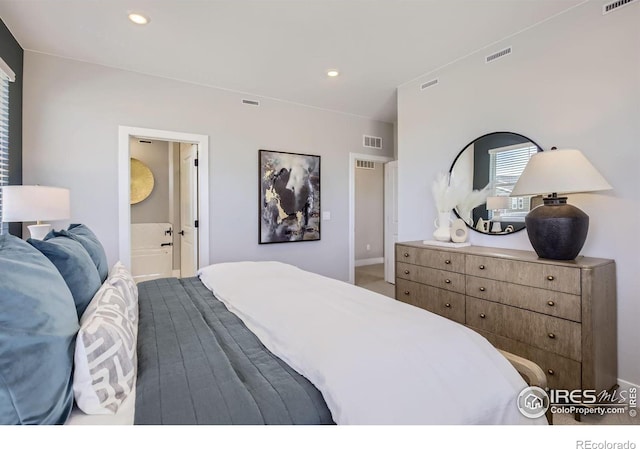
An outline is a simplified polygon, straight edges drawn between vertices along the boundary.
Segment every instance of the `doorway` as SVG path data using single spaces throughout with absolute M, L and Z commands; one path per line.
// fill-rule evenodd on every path
M 198 268 L 208 265 L 210 248 L 209 239 L 208 136 L 168 131 L 120 126 L 119 131 L 119 174 L 118 178 L 119 190 L 119 258 L 127 267 L 132 268 L 132 220 L 133 216 L 131 208 L 131 157 L 133 157 L 132 141 L 140 140 L 163 143 L 169 147 L 169 165 L 168 172 L 185 171 L 178 176 L 168 178 L 173 179 L 174 185 L 170 187 L 172 195 L 167 194 L 169 212 L 164 215 L 171 218 L 166 221 L 150 221 L 162 225 L 171 225 L 171 229 L 163 229 L 164 235 L 177 238 L 160 242 L 168 246 L 179 246 L 180 261 L 172 264 L 171 270 L 172 275 L 193 276 Z M 173 266 L 179 266 L 179 272 L 174 270 Z M 180 192 L 177 201 L 175 191 Z
M 350 153 L 349 174 L 349 282 L 355 285 L 356 255 L 356 172 L 358 164 L 369 163 L 382 166 L 386 163 L 392 161 L 393 158 L 366 154 Z M 365 260 L 365 263 L 374 262 L 382 264 L 384 261 L 383 255 L 378 257 L 366 257 L 359 255 L 358 257 L 360 261 Z M 381 229 L 385 227 L 384 223 L 387 206 L 385 204 L 383 208 L 385 212 L 376 218 Z M 384 280 L 384 270 L 381 264 L 380 268 L 381 273 L 381 279 Z M 367 251 L 366 248 L 367 242 L 363 242 L 365 255 Z M 381 246 L 384 248 L 384 241 Z M 369 250 L 373 249 L 372 245 Z M 383 286 L 385 289 L 389 288 Z
M 194 277 L 197 271 L 198 239 L 197 181 L 198 161 L 198 144 L 146 139 L 131 137 L 129 146 L 131 159 L 131 272 L 136 282 L 166 277 Z

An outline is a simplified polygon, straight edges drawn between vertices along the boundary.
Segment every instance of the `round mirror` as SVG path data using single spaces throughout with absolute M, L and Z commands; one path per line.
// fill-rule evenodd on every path
M 130 204 L 133 205 L 139 203 L 147 198 L 151 193 L 154 187 L 154 177 L 149 167 L 139 160 L 134 158 L 130 158 Z
M 534 141 L 520 134 L 509 132 L 494 132 L 482 136 L 474 140 L 462 149 L 455 159 L 450 169 L 450 177 L 470 192 L 476 190 L 481 191 L 486 188 L 485 195 L 479 194 L 482 204 L 460 204 L 454 210 L 457 216 L 466 222 L 468 227 L 485 234 L 498 235 L 508 234 L 525 229 L 525 217 L 532 208 L 542 203 L 542 199 L 535 197 L 510 197 L 511 192 L 531 156 L 542 149 Z

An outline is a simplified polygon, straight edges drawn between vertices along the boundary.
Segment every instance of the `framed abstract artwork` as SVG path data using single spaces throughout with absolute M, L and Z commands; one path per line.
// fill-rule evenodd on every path
M 320 156 L 294 153 L 259 150 L 259 243 L 263 244 L 308 241 L 320 240 L 320 199 L 321 195 L 320 184 Z

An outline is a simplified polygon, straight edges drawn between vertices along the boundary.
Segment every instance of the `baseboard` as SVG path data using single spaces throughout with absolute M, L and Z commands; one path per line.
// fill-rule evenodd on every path
M 377 258 L 361 259 L 355 260 L 355 267 L 370 265 L 379 264 L 384 263 L 384 259 L 383 257 L 379 257 Z
M 180 278 L 181 277 L 180 272 L 180 270 L 173 270 L 172 272 L 172 276 L 178 278 Z
M 633 388 L 640 389 L 640 385 L 634 384 L 630 382 L 620 379 L 617 380 L 619 386 L 621 390 L 627 390 L 631 388 Z

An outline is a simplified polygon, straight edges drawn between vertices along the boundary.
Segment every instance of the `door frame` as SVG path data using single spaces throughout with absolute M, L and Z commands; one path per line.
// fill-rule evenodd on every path
M 131 232 L 130 228 L 131 222 L 130 199 L 130 151 L 129 142 L 131 137 L 162 141 L 191 143 L 198 145 L 198 158 L 199 162 L 198 181 L 198 266 L 203 267 L 210 264 L 209 217 L 209 136 L 205 135 L 137 127 L 119 126 L 118 131 L 119 135 L 118 154 L 118 171 L 119 259 L 126 267 L 131 268 Z
M 349 155 L 349 234 L 348 238 L 349 256 L 349 282 L 354 285 L 355 281 L 355 178 L 356 160 L 362 160 L 382 163 L 383 164 L 395 160 L 391 157 L 379 156 L 369 154 L 355 153 L 351 152 Z M 384 222 L 384 216 L 380 218 Z M 384 194 L 383 196 L 383 203 L 384 201 Z
M 395 244 L 397 241 L 397 228 L 396 231 L 396 240 L 394 240 L 391 223 L 394 217 L 394 208 L 397 214 L 397 202 L 398 198 L 397 193 L 397 181 L 398 161 L 394 160 L 384 164 L 384 223 L 384 273 L 385 281 L 395 285 Z M 389 166 L 394 163 L 395 171 L 395 183 L 390 178 L 390 173 Z M 393 184 L 395 184 L 395 190 Z

